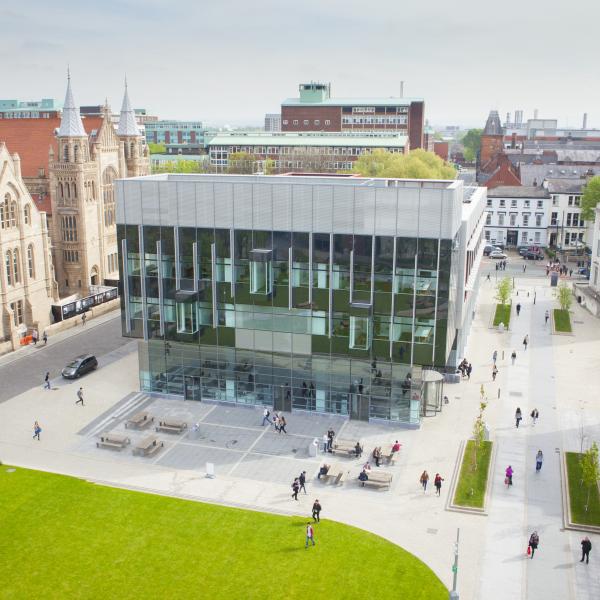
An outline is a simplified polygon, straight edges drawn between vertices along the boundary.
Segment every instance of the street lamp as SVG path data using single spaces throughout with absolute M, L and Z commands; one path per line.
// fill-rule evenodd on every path
M 457 536 L 456 541 L 454 545 L 454 563 L 452 567 L 453 577 L 453 585 L 449 597 L 450 600 L 459 600 L 459 594 L 457 590 L 457 582 L 458 560 L 458 554 L 459 538 L 460 530 L 461 529 L 457 528 Z

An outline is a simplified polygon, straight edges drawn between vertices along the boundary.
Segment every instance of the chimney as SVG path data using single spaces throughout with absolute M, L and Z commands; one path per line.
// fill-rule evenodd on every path
M 14 153 L 12 156 L 14 168 L 15 178 L 17 179 L 21 179 L 21 160 L 18 154 Z
M 587 129 L 587 113 L 584 113 L 583 116 L 583 120 L 582 129 Z

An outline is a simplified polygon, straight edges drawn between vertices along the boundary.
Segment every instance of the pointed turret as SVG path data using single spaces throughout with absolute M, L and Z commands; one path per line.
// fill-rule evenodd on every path
M 133 136 L 137 137 L 141 135 L 135 118 L 135 113 L 131 106 L 128 94 L 127 82 L 125 79 L 125 89 L 117 132 L 117 135 L 122 136 Z
M 483 133 L 483 135 L 503 135 L 503 130 L 499 116 L 499 112 L 495 110 L 491 110 L 488 117 Z
M 70 73 L 68 73 L 68 84 L 62 113 L 61 124 L 58 133 L 58 137 L 80 137 L 87 136 L 81 118 L 79 111 L 74 102 L 71 86 Z

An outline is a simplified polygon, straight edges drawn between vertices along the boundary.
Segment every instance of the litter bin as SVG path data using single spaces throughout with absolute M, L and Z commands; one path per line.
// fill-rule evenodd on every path
M 577 297 L 577 301 L 580 305 L 582 302 L 582 296 L 578 295 Z
M 555 287 L 558 285 L 558 281 L 559 275 L 556 271 L 553 271 L 551 274 L 550 278 L 551 282 L 551 287 Z

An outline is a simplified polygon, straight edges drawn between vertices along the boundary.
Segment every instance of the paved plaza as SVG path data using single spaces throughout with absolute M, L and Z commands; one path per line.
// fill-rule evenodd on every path
M 516 278 L 514 301 L 523 304 L 519 318 L 513 313 L 510 331 L 501 334 L 489 327 L 494 304 L 494 271 L 490 282 L 482 279 L 480 296 L 466 354 L 473 366 L 471 380 L 444 387 L 450 401 L 439 415 L 424 419 L 419 431 L 352 421 L 340 417 L 294 413 L 286 415 L 288 436 L 261 425 L 262 409 L 152 398 L 138 392 L 136 347 L 128 344 L 99 357 L 101 368 L 77 382 L 53 381 L 54 390 L 44 391 L 39 384 L 0 405 L 0 459 L 6 463 L 70 474 L 98 482 L 281 513 L 309 514 L 313 499 L 320 498 L 324 516 L 370 530 L 395 542 L 425 561 L 449 588 L 452 582 L 453 541 L 460 526 L 459 592 L 464 599 L 526 598 L 533 600 L 553 598 L 587 600 L 600 598 L 600 536 L 590 535 L 594 546 L 589 566 L 579 564 L 581 533 L 564 530 L 559 461 L 563 450 L 579 450 L 583 431 L 584 443 L 600 439 L 600 408 L 595 397 L 600 386 L 600 323 L 577 305 L 573 307 L 574 336 L 552 335 L 542 316 L 557 304 L 541 267 L 530 265 L 523 275 L 517 257 L 511 260 L 517 267 L 505 273 Z M 470 437 L 482 383 L 489 399 L 486 417 L 497 451 L 487 517 L 446 511 L 448 493 L 461 441 Z M 360 439 L 366 451 L 398 439 L 403 445 L 395 465 L 380 467 L 394 475 L 390 491 L 359 488 L 355 478 L 364 460 L 325 457 L 327 461 L 343 462 L 351 477 L 340 487 L 315 480 L 323 454 L 314 455 L 312 440 L 321 438 L 330 425 L 343 439 Z M 134 457 L 129 447 L 121 452 L 96 448 L 95 442 L 102 431 L 126 432 L 134 442 L 149 433 L 125 430 L 124 421 L 140 409 L 159 417 L 185 420 L 189 429 L 180 435 L 158 433 L 166 447 L 152 458 Z M 418 485 L 422 470 L 445 477 L 441 499 Z M 308 494 L 296 502 L 291 499 L 290 482 L 304 469 L 308 475 Z M 540 536 L 540 548 L 533 561 L 526 558 L 527 538 L 535 528 Z M 515 468 L 514 487 L 508 491 L 503 484 L 503 471 L 509 463 Z M 541 473 L 535 474 L 535 453 L 541 448 L 546 456 Z M 499 350 L 498 378 L 492 382 L 492 351 Z M 41 441 L 32 440 L 32 424 L 37 419 L 42 427 Z M 518 405 L 524 413 L 523 425 L 516 430 L 513 416 Z M 74 405 L 78 386 L 84 386 L 85 406 Z M 215 479 L 205 478 L 206 461 L 215 464 Z M 534 428 L 528 415 L 535 406 L 541 414 Z M 531 340 L 526 352 L 521 342 L 526 333 Z M 509 358 L 513 349 L 518 353 L 514 367 Z

